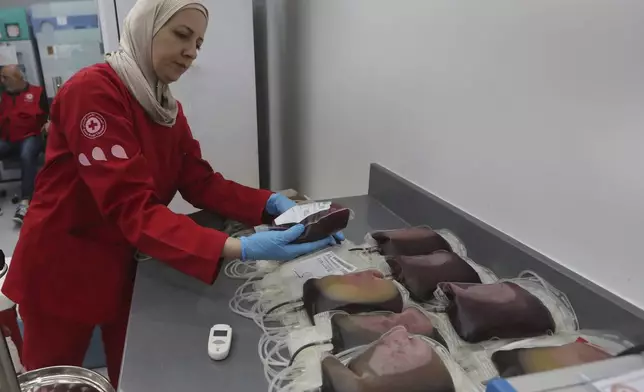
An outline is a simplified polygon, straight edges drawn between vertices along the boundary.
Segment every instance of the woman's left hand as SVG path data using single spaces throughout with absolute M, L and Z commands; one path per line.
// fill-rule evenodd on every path
M 273 193 L 268 200 L 265 208 L 267 213 L 272 216 L 278 216 L 285 212 L 292 207 L 297 206 L 295 202 L 287 197 L 279 193 Z

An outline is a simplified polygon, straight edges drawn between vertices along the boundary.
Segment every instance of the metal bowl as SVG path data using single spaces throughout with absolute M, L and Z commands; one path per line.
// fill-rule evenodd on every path
M 57 366 L 39 369 L 27 372 L 18 376 L 18 379 L 22 392 L 116 392 L 108 380 L 99 374 L 90 370 L 73 366 Z

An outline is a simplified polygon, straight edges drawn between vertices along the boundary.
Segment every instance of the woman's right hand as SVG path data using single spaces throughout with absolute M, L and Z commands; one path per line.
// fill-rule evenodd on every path
M 285 261 L 293 259 L 305 254 L 311 253 L 336 244 L 335 239 L 331 236 L 315 242 L 296 244 L 290 244 L 295 240 L 304 232 L 305 228 L 303 224 L 298 224 L 284 231 L 268 231 L 256 233 L 250 236 L 241 238 L 241 260 L 270 260 Z

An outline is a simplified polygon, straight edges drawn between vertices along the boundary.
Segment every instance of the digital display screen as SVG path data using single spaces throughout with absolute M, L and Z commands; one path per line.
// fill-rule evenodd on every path
M 218 337 L 227 336 L 227 331 L 223 330 L 214 330 L 212 336 L 214 337 Z

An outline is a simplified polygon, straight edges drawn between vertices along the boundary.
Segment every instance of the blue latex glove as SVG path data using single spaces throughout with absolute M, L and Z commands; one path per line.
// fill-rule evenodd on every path
M 280 215 L 296 205 L 296 203 L 287 197 L 283 195 L 278 193 L 273 193 L 270 197 L 267 202 L 265 209 L 268 214 L 275 217 Z
M 242 260 L 272 260 L 285 261 L 293 259 L 302 255 L 314 252 L 322 249 L 328 246 L 335 245 L 336 241 L 332 236 L 315 242 L 298 244 L 290 244 L 304 232 L 305 228 L 303 224 L 298 224 L 285 231 L 270 231 L 260 232 L 247 237 L 241 237 L 241 246 Z

